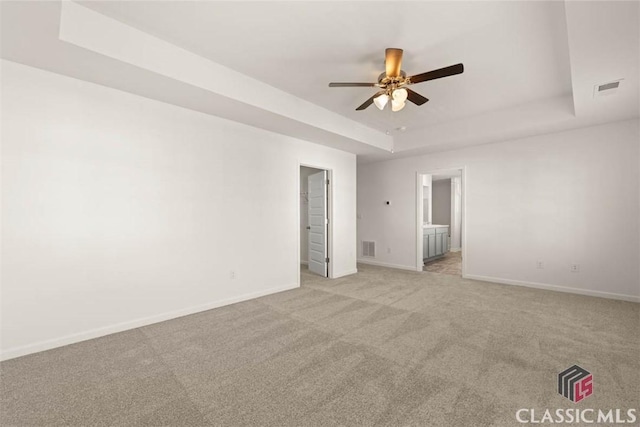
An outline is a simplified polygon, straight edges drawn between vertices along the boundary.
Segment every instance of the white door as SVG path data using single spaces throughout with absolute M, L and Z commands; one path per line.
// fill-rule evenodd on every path
M 322 171 L 308 177 L 308 199 L 309 197 L 308 210 L 309 238 L 308 240 L 309 270 L 312 272 L 327 278 L 328 267 L 327 244 L 327 171 Z

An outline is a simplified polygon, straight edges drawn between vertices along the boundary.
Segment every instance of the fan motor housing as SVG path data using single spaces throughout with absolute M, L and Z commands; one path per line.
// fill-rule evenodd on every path
M 379 75 L 377 80 L 379 84 L 385 86 L 391 83 L 401 83 L 406 79 L 406 75 L 405 71 L 401 70 L 399 76 L 392 78 L 387 77 L 386 72 L 383 72 Z

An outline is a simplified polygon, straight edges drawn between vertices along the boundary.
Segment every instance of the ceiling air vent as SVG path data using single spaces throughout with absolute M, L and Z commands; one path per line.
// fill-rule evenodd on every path
M 594 86 L 594 97 L 604 96 L 607 95 L 611 95 L 617 92 L 621 84 L 622 79 Z
M 375 257 L 375 242 L 371 241 L 362 241 L 362 251 L 363 257 Z

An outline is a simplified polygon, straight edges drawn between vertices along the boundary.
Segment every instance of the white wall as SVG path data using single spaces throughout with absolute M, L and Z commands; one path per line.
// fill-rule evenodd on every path
M 2 61 L 2 358 L 12 357 L 297 286 L 299 275 L 299 163 L 316 164 L 333 170 L 333 271 L 335 277 L 356 272 L 356 161 L 354 155 L 14 63 Z
M 450 229 L 450 248 L 453 252 L 461 250 L 462 246 L 462 189 L 461 176 L 451 178 L 451 221 L 452 223 Z
M 432 223 L 432 187 L 433 183 L 431 174 L 422 174 L 422 183 L 423 189 L 422 193 L 423 201 L 423 223 L 430 224 Z
M 308 194 L 308 177 L 313 174 L 321 171 L 322 170 L 309 167 L 301 166 L 300 169 L 300 191 L 301 195 L 300 200 L 300 261 L 303 263 L 308 263 L 308 237 L 309 237 L 307 228 L 308 224 L 308 197 L 302 196 L 303 193 Z
M 433 224 L 450 225 L 451 221 L 451 179 L 445 179 L 441 180 L 433 181 L 432 202 L 432 206 Z
M 430 223 L 431 205 L 431 190 L 430 186 L 422 185 L 423 193 L 422 191 L 423 211 L 423 223 Z
M 466 166 L 464 184 L 466 227 L 463 238 L 466 272 L 470 277 L 605 296 L 640 300 L 639 195 L 639 124 L 638 119 L 593 127 L 411 158 L 406 158 L 358 166 L 358 240 L 376 240 L 380 247 L 390 247 L 392 252 L 378 251 L 377 262 L 407 268 L 416 268 L 416 173 Z M 580 265 L 580 273 L 572 273 L 569 266 L 574 263 Z M 544 261 L 544 269 L 536 269 L 536 260 Z M 392 206 L 384 206 L 382 200 L 394 200 Z

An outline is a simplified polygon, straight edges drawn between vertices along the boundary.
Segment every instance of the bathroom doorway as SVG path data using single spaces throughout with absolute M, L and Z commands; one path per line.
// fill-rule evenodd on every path
M 455 169 L 437 170 L 417 174 L 417 223 L 417 251 L 416 270 L 458 276 L 464 276 L 464 168 L 453 168 Z

